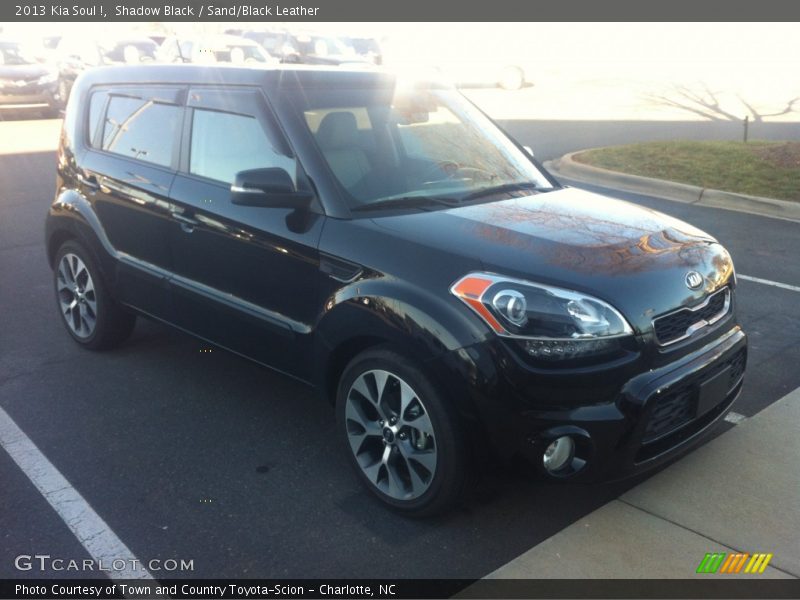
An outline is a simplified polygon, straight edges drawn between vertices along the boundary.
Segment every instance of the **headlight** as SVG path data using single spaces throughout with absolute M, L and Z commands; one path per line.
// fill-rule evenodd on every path
M 486 273 L 472 273 L 455 282 L 450 291 L 480 316 L 498 335 L 517 340 L 528 354 L 537 358 L 572 358 L 605 353 L 618 347 L 618 339 L 633 334 L 632 329 L 623 316 L 614 308 L 602 300 L 579 292 Z

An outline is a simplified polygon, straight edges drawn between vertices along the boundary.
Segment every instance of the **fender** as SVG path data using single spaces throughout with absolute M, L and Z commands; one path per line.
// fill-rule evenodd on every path
M 315 326 L 313 382 L 329 401 L 334 402 L 339 375 L 353 357 L 367 348 L 386 343 L 419 362 L 434 381 L 442 381 L 443 360 L 449 363 L 448 370 L 453 369 L 463 374 L 466 383 L 468 372 L 475 372 L 474 362 L 478 357 L 466 348 L 480 344 L 493 334 L 469 311 L 464 309 L 455 298 L 444 298 L 390 277 L 381 277 L 373 273 L 336 289 L 325 302 L 324 312 Z M 453 400 L 459 402 L 458 411 L 473 414 L 474 408 L 468 394 L 451 393 Z M 454 392 L 441 384 L 445 392 Z
M 51 205 L 46 223 L 45 240 L 48 258 L 51 268 L 54 267 L 55 255 L 60 245 L 67 239 L 77 239 L 93 254 L 105 280 L 110 285 L 114 285 L 116 273 L 115 265 L 120 256 L 111 244 L 89 200 L 75 189 L 62 188 Z

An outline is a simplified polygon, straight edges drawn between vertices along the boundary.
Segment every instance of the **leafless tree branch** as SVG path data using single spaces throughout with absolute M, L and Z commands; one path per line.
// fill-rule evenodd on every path
M 673 86 L 669 92 L 658 94 L 650 94 L 646 96 L 650 101 L 666 106 L 690 112 L 712 121 L 741 121 L 742 117 L 722 108 L 719 98 L 719 93 L 710 89 L 706 83 L 693 87 L 679 85 Z M 748 111 L 753 122 L 762 122 L 767 118 L 780 116 L 795 112 L 796 106 L 800 101 L 800 96 L 790 99 L 781 110 L 769 113 L 761 112 L 743 98 L 737 95 L 738 99 Z
M 766 118 L 785 115 L 795 111 L 795 105 L 800 101 L 800 97 L 796 97 L 789 100 L 783 109 L 779 111 L 771 113 L 760 113 L 749 103 L 740 96 L 737 96 L 742 103 L 750 112 L 754 122 L 761 122 Z

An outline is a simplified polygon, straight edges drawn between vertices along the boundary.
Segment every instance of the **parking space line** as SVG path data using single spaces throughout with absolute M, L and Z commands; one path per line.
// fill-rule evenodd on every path
M 800 286 L 796 286 L 773 281 L 755 277 L 745 275 L 737 274 L 735 278 L 758 283 L 768 285 L 797 292 L 800 292 Z
M 0 407 L 0 444 L 48 502 L 95 561 L 95 571 L 101 563 L 105 568 L 102 572 L 113 573 L 113 579 L 153 579 L 153 577 L 81 495 L 16 424 L 2 407 Z

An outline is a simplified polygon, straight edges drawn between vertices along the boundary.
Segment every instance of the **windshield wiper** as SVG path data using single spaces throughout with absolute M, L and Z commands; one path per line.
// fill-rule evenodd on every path
M 389 198 L 357 206 L 351 209 L 354 211 L 360 211 L 377 210 L 397 208 L 424 208 L 433 205 L 441 205 L 449 207 L 455 207 L 459 202 L 450 198 L 431 196 L 404 196 L 400 197 Z
M 499 194 L 516 191 L 532 190 L 541 191 L 549 191 L 550 188 L 544 188 L 534 182 L 529 181 L 527 182 L 519 182 L 503 184 L 482 189 L 466 195 L 460 199 L 460 202 L 467 202 L 495 194 Z

